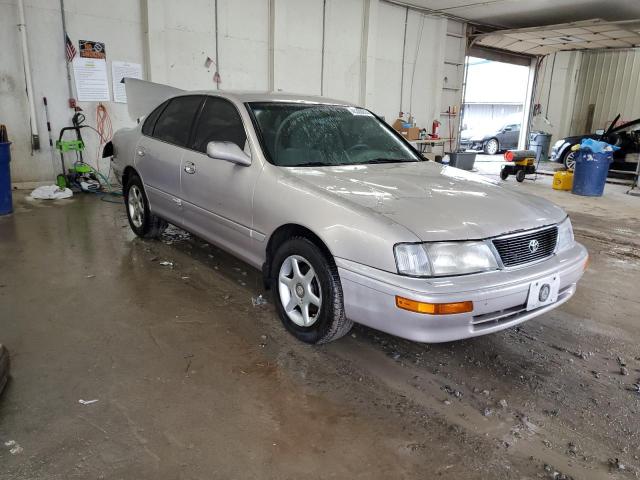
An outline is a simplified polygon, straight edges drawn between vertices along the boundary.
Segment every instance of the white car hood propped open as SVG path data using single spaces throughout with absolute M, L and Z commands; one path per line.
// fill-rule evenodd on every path
M 128 112 L 132 119 L 136 120 L 149 114 L 153 109 L 166 100 L 184 92 L 184 90 L 169 86 L 139 79 L 125 77 L 124 80 L 128 106 Z

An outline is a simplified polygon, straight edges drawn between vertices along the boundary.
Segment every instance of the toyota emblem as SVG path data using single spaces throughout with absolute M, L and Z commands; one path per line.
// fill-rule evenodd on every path
M 532 254 L 537 252 L 539 248 L 539 241 L 536 239 L 534 239 L 529 242 L 528 247 L 529 250 Z

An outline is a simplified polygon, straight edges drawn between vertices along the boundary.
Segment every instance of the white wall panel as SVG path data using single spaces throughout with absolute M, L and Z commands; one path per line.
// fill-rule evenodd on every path
M 275 47 L 274 90 L 296 93 L 320 95 L 320 85 L 322 37 L 322 0 L 275 0 Z
M 379 2 L 378 13 L 378 22 L 375 41 L 376 42 L 374 76 L 374 98 L 370 106 L 376 113 L 385 117 L 387 121 L 393 122 L 401 108 L 401 92 L 402 59 L 405 17 L 405 8 Z
M 323 95 L 329 97 L 358 103 L 360 90 L 360 72 L 363 13 L 363 0 L 328 0 L 326 4 L 325 45 L 324 73 L 323 80 L 324 87 Z
M 578 52 L 559 52 L 546 57 L 541 70 L 535 95 L 535 101 L 541 105 L 541 114 L 533 118 L 532 130 L 541 130 L 552 134 L 552 142 L 570 134 L 570 128 L 573 115 L 573 107 L 576 96 L 576 91 L 578 75 L 582 53 Z
M 218 12 L 219 16 L 219 54 L 222 77 L 221 88 L 239 90 L 268 90 L 268 0 L 219 0 Z
M 417 12 L 410 11 L 407 28 L 407 40 L 405 56 L 405 69 L 402 106 L 403 111 L 410 112 L 419 126 L 429 128 L 432 120 L 438 118 L 443 78 L 444 64 L 444 50 L 446 27 L 446 20 L 439 18 L 429 17 Z
M 214 68 L 209 69 L 205 68 L 206 57 L 215 58 L 215 31 L 214 0 L 191 0 L 187 9 L 184 2 L 162 1 L 149 1 L 149 51 L 151 70 L 151 77 L 155 82 L 168 84 L 185 89 L 207 89 L 216 88 L 213 80 Z

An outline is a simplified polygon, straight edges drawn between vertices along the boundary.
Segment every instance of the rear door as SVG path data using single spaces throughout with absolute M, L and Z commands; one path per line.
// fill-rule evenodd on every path
M 188 142 L 195 117 L 202 104 L 204 98 L 201 94 L 176 97 L 168 101 L 156 110 L 146 119 L 142 129 L 142 135 L 135 152 L 135 165 L 143 181 L 151 209 L 154 213 L 176 225 L 181 225 L 182 212 L 180 194 L 180 173 L 182 157 L 184 153 L 184 149 Z
M 252 238 L 253 211 L 252 206 L 254 188 L 262 168 L 261 163 L 254 158 L 250 166 L 242 166 L 223 160 L 210 157 L 206 155 L 207 144 L 212 141 L 225 141 L 235 143 L 251 157 L 251 150 L 248 144 L 245 126 L 235 105 L 227 99 L 212 96 L 208 96 L 194 128 L 190 149 L 185 151 L 182 163 L 181 177 L 184 206 L 183 220 L 186 229 L 230 251 L 250 263 L 254 262 L 256 240 Z

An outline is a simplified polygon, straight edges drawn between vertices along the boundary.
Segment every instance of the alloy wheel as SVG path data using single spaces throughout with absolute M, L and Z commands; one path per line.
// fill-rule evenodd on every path
M 576 152 L 571 151 L 566 155 L 565 162 L 565 167 L 570 170 L 572 170 L 575 168 L 576 158 Z
M 137 185 L 132 185 L 129 190 L 127 201 L 129 214 L 132 222 L 136 228 L 141 228 L 144 222 L 144 202 L 142 194 L 140 190 Z
M 310 262 L 300 255 L 291 255 L 284 260 L 280 268 L 278 278 L 278 290 L 281 303 L 288 317 L 292 322 L 301 327 L 309 327 L 317 321 L 320 314 L 322 299 L 320 283 L 316 273 Z
M 495 139 L 491 139 L 486 143 L 485 148 L 485 152 L 490 155 L 494 155 L 497 153 L 498 149 L 498 143 Z

